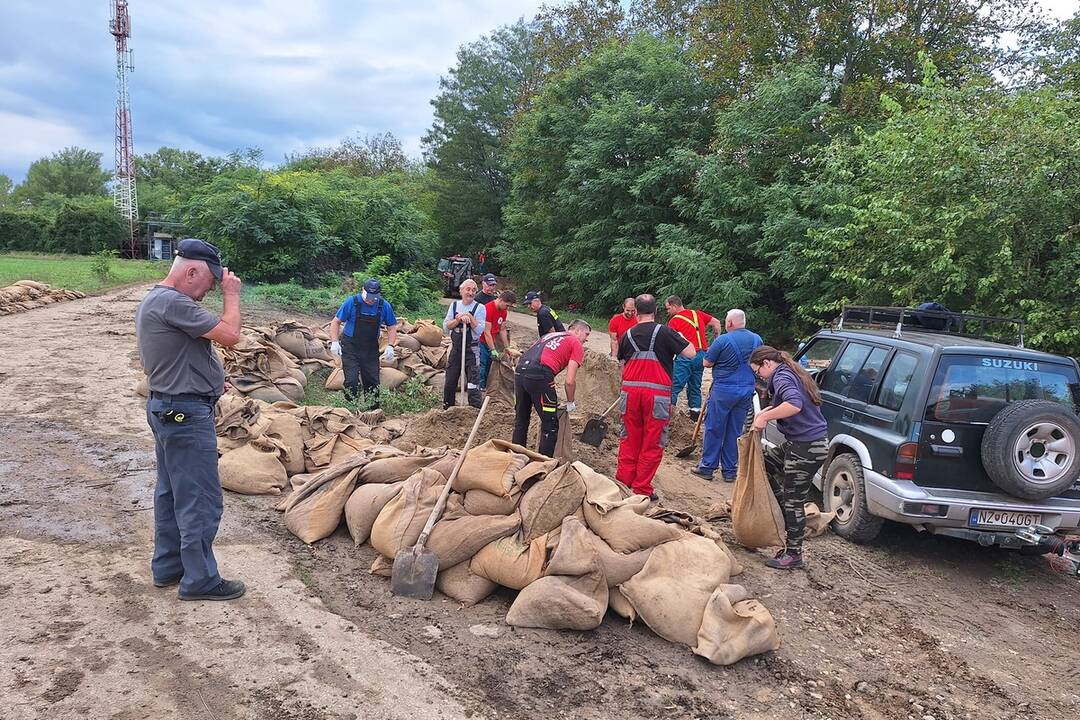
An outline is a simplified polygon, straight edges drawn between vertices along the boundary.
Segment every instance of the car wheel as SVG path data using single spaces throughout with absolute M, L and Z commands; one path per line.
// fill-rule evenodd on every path
M 981 447 L 981 455 L 984 467 L 991 480 L 1006 493 L 1027 500 L 1041 500 L 1056 496 L 1070 487 L 1080 478 L 1080 420 L 1067 408 L 1055 402 L 1039 400 L 1018 402 L 1008 405 L 991 420 L 984 434 Z
M 865 483 L 863 470 L 861 464 L 856 456 L 846 453 L 838 455 L 829 463 L 823 488 L 823 500 L 829 512 L 835 511 L 836 515 L 831 524 L 832 529 L 840 536 L 857 543 L 869 542 L 876 538 L 883 526 L 884 520 L 871 514 L 866 503 Z

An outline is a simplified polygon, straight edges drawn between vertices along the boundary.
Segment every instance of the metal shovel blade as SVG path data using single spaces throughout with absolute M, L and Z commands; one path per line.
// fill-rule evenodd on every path
M 688 446 L 682 448 L 676 453 L 676 457 L 681 458 L 685 458 L 690 456 L 696 449 L 696 442 Z
M 393 595 L 423 600 L 429 600 L 433 596 L 438 568 L 438 558 L 432 551 L 425 549 L 417 553 L 414 548 L 400 549 L 395 558 L 392 571 L 391 591 Z
M 580 440 L 584 443 L 599 448 L 608 431 L 608 424 L 601 418 L 595 418 L 587 422 L 580 436 Z

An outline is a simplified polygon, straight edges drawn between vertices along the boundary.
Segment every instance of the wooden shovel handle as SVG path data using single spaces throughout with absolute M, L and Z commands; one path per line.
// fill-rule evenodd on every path
M 692 440 L 691 447 L 696 447 L 700 434 L 707 407 L 708 406 L 704 406 L 699 413 L 698 418 L 696 422 Z
M 417 555 L 422 551 L 433 528 L 443 512 L 453 485 L 464 462 L 467 453 L 472 446 L 489 403 L 491 397 L 485 397 L 469 436 L 447 482 L 420 535 L 414 550 Z

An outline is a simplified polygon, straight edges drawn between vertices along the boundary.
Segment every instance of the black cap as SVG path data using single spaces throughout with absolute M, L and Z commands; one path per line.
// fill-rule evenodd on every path
M 532 290 L 534 291 L 528 291 L 525 296 L 525 302 L 528 303 L 532 302 L 533 300 L 540 299 L 541 293 L 538 291 Z
M 222 277 L 222 268 L 219 248 L 201 239 L 187 238 L 180 241 L 176 247 L 175 254 L 186 259 L 205 261 L 215 278 L 220 281 Z
M 497 284 L 497 277 L 493 274 L 489 273 L 482 276 L 482 282 L 488 284 Z

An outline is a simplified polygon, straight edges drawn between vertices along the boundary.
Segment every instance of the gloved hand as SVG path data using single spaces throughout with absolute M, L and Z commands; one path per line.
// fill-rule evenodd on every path
M 577 406 L 575 401 L 568 401 L 565 406 L 567 413 L 576 411 Z
M 333 355 L 337 357 L 342 357 L 342 351 L 340 342 L 335 340 L 331 342 L 330 350 Z
M 395 352 L 393 346 L 388 345 L 384 350 L 382 355 L 383 360 L 387 361 L 391 361 L 395 359 Z
M 501 354 L 499 350 L 495 349 L 491 349 L 490 351 L 490 355 L 492 359 L 498 360 L 500 358 Z

